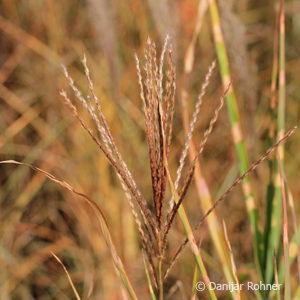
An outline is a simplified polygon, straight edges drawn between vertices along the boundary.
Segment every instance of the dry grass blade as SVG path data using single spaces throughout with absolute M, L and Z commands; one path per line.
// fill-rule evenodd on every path
M 94 281 L 92 281 L 88 291 L 86 300 L 89 300 L 92 296 L 94 288 Z
M 230 255 L 231 264 L 232 268 L 232 272 L 235 280 L 235 284 L 236 282 L 237 286 L 239 286 L 239 282 L 237 274 L 237 270 L 235 262 L 233 253 L 229 239 L 227 230 L 226 225 L 223 219 L 223 226 L 225 238 L 228 248 Z M 239 300 L 241 299 L 241 290 L 239 289 L 237 289 L 238 299 Z
M 299 238 L 297 232 L 298 224 L 297 222 L 296 211 L 294 203 L 293 196 L 290 190 L 288 188 L 288 200 L 292 217 L 292 222 L 295 235 L 295 239 L 297 250 L 297 265 L 298 271 L 299 281 L 300 283 L 300 247 Z
M 44 175 L 52 181 L 56 183 L 84 199 L 91 207 L 95 211 L 97 216 L 97 220 L 99 221 L 106 242 L 112 255 L 113 261 L 120 279 L 123 283 L 126 289 L 129 294 L 131 299 L 137 300 L 137 297 L 135 293 L 124 268 L 124 266 L 119 256 L 118 255 L 110 233 L 107 221 L 104 214 L 98 204 L 92 199 L 88 196 L 80 192 L 76 191 L 73 187 L 63 180 L 61 180 L 46 171 L 32 165 L 12 160 L 7 160 L 5 161 L 0 161 L 0 164 L 14 164 L 26 166 L 37 172 L 38 172 Z M 101 218 L 98 218 L 100 214 Z
M 215 201 L 214 205 L 206 212 L 197 224 L 193 229 L 193 233 L 194 232 L 199 229 L 209 215 L 233 190 L 235 188 L 251 173 L 256 169 L 258 165 L 264 161 L 267 158 L 284 142 L 294 133 L 297 127 L 292 128 L 294 129 L 289 130 L 285 136 L 281 139 L 272 147 L 267 150 L 257 161 L 253 163 L 247 171 L 241 176 L 234 181 L 234 182 L 227 190 L 219 199 Z M 185 246 L 188 242 L 188 239 L 185 239 L 185 240 L 179 247 L 174 256 L 172 260 L 172 262 L 168 269 L 168 273 L 170 268 L 170 267 L 174 265 L 174 263 L 178 258 L 179 255 L 182 251 Z M 165 276 L 168 275 L 166 271 Z
M 77 300 L 81 300 L 81 299 L 74 285 L 71 277 L 67 269 L 61 260 L 51 251 L 50 252 L 52 255 L 58 262 L 63 268 L 63 269 L 66 274 L 68 278 L 68 280 L 71 286 Z

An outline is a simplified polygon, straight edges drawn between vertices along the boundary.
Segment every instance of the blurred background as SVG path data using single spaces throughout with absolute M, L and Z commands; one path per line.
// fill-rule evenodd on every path
M 184 141 L 184 134 L 179 97 L 183 84 L 183 70 L 184 58 L 195 27 L 199 2 L 195 0 L 162 1 L 148 0 L 128 0 L 124 1 L 94 0 L 85 1 L 73 0 L 0 0 L 0 160 L 12 159 L 33 164 L 65 180 L 78 190 L 92 196 L 105 212 L 118 252 L 141 299 L 149 299 L 138 236 L 127 202 L 112 168 L 104 156 L 65 106 L 59 94 L 61 88 L 69 90 L 60 65 L 64 64 L 84 95 L 88 92 L 88 86 L 80 60 L 85 52 L 97 93 L 117 144 L 146 199 L 151 200 L 151 185 L 143 116 L 135 67 L 134 52 L 143 57 L 143 49 L 149 35 L 157 44 L 159 51 L 168 33 L 174 50 L 177 73 L 177 91 L 173 147 L 171 151 L 170 164 L 174 176 Z M 53 251 L 62 259 L 84 300 L 92 290 L 91 299 L 121 299 L 122 293 L 105 241 L 98 233 L 93 213 L 81 200 L 40 175 L 25 167 L 12 165 L 0 165 L 0 171 L 0 289 L 1 299 L 72 299 L 73 295 L 63 269 L 48 251 Z M 218 0 L 219 10 L 239 107 L 249 162 L 254 162 L 268 147 L 267 136 L 270 123 L 269 112 L 274 30 L 278 1 L 230 0 Z M 238 175 L 237 161 L 225 106 L 201 159 L 203 174 L 215 200 Z M 300 78 L 300 2 L 295 0 L 286 1 L 286 58 L 287 86 L 286 129 L 299 124 Z M 218 214 L 225 220 L 239 272 L 251 277 L 253 259 L 250 229 L 242 192 L 238 187 L 218 209 Z M 194 69 L 188 79 L 188 107 L 191 114 L 207 69 L 216 56 L 209 14 L 205 12 L 201 29 L 196 41 Z M 169 299 L 183 299 L 191 293 L 194 268 L 194 260 L 189 250 L 185 250 L 166 285 L 177 289 Z M 299 217 L 299 129 L 286 144 L 285 170 L 288 183 L 295 200 L 296 212 Z M 195 141 L 199 141 L 223 92 L 218 64 L 204 100 L 195 134 Z M 197 235 L 201 238 L 203 257 L 211 278 L 218 282 L 225 280 L 205 224 Z M 266 190 L 268 182 L 268 166 L 265 162 L 250 177 L 263 226 Z M 184 203 L 191 223 L 195 224 L 201 215 L 200 201 L 193 183 Z M 168 242 L 171 250 L 185 238 L 182 226 L 179 220 L 172 231 Z M 90 125 L 92 121 L 83 113 Z

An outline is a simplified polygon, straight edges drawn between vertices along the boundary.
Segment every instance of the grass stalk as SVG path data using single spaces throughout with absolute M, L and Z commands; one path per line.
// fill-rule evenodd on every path
M 291 298 L 290 276 L 290 269 L 289 252 L 289 248 L 288 229 L 288 225 L 287 204 L 285 188 L 285 185 L 283 175 L 282 165 L 281 163 L 280 156 L 278 153 L 278 160 L 280 171 L 281 187 L 282 197 L 283 219 L 283 238 L 284 256 L 285 276 L 285 280 L 284 299 L 286 300 L 290 300 Z
M 224 235 L 220 229 L 220 221 L 217 212 L 213 211 L 207 219 L 207 223 L 210 234 L 221 263 L 224 274 L 228 282 L 233 282 L 234 278 L 229 264 L 229 254 L 227 249 Z M 203 214 L 213 205 L 213 201 L 207 184 L 205 179 L 202 174 L 201 165 L 198 160 L 195 167 L 195 172 L 194 176 L 197 190 L 199 196 L 202 210 Z M 196 154 L 196 149 L 195 145 L 193 141 L 191 141 L 190 146 L 189 156 L 191 161 Z M 234 292 L 233 294 L 234 298 L 236 295 Z
M 237 156 L 239 166 L 240 174 L 244 174 L 248 168 L 248 161 L 244 143 L 239 119 L 239 115 L 236 98 L 233 87 L 232 85 L 231 88 L 226 98 L 227 105 L 233 139 Z M 209 7 L 212 23 L 213 33 L 216 50 L 219 63 L 221 76 L 224 89 L 228 86 L 231 81 L 231 76 L 228 58 L 221 27 L 219 14 L 216 0 L 209 0 Z M 253 244 L 254 248 L 254 256 L 259 274 L 262 278 L 261 261 L 261 234 L 258 227 L 258 213 L 251 191 L 250 183 L 248 178 L 245 178 L 242 184 L 243 192 L 245 196 L 247 211 L 249 218 L 254 240 Z
M 232 249 L 229 239 L 227 230 L 226 225 L 224 219 L 223 221 L 223 225 L 226 242 L 228 246 L 228 249 L 230 253 L 230 257 L 232 269 L 232 272 L 235 280 L 235 284 L 238 286 L 239 286 L 239 282 L 237 273 L 237 269 L 236 266 Z M 241 291 L 239 288 L 237 291 L 237 299 L 240 300 L 241 300 Z
M 162 271 L 163 253 L 161 237 L 160 233 L 158 236 L 158 248 L 160 252 L 159 254 L 158 261 L 158 282 L 159 296 L 159 300 L 163 300 L 164 299 L 163 282 L 164 280 Z
M 273 57 L 272 71 L 270 93 L 271 91 L 270 104 L 270 116 L 269 139 L 269 146 L 273 144 L 275 135 L 276 125 L 276 115 L 277 93 L 278 67 L 278 55 L 279 33 L 279 13 L 277 18 L 276 18 L 274 34 Z M 266 207 L 266 216 L 264 232 L 264 246 L 263 267 L 265 270 L 267 259 L 269 238 L 270 236 L 271 221 L 272 215 L 272 209 L 274 194 L 275 187 L 274 186 L 274 166 L 276 166 L 276 161 L 274 157 L 270 157 L 269 161 L 270 181 L 267 188 L 267 193 L 266 198 L 267 202 Z M 275 249 L 273 248 L 274 252 L 276 253 Z
M 275 282 L 279 287 L 278 272 L 277 261 L 275 249 L 274 250 L 273 256 L 274 262 L 274 266 Z M 275 292 L 276 296 L 276 300 L 280 300 L 280 289 L 279 289 Z
M 67 269 L 61 260 L 51 251 L 50 252 L 51 254 L 58 262 L 63 268 L 64 272 L 66 273 L 67 277 L 72 289 L 77 300 L 81 300 L 81 298 L 78 293 L 74 285 L 71 277 Z
M 211 237 L 218 255 L 221 262 L 224 274 L 228 282 L 233 282 L 234 278 L 229 264 L 230 256 L 228 252 L 228 248 L 226 246 L 225 238 L 220 229 L 221 227 L 219 219 L 216 211 L 213 211 L 211 215 L 207 218 L 207 222 Z M 199 161 L 197 161 L 195 166 L 195 170 L 194 174 L 197 191 L 199 196 L 202 210 L 203 214 L 213 205 L 213 201 L 207 184 L 205 179 L 202 174 L 201 165 Z M 188 113 L 186 105 L 182 105 L 183 107 L 182 112 L 185 132 L 188 133 L 188 128 L 189 120 Z M 196 147 L 192 139 L 190 142 L 189 151 L 190 161 L 193 161 L 193 158 L 196 157 Z M 185 89 L 182 93 L 182 97 L 186 97 L 187 93 Z M 237 296 L 234 292 L 233 297 Z M 182 104 L 186 101 L 183 99 Z
M 277 160 L 274 181 L 274 196 L 271 212 L 271 228 L 270 228 L 268 245 L 266 251 L 266 261 L 265 280 L 267 283 L 271 283 L 274 275 L 273 270 L 274 270 L 273 263 L 273 249 L 275 248 L 277 258 L 279 253 L 281 230 L 282 232 L 282 197 L 279 162 Z M 281 139 L 284 135 L 285 113 L 285 43 L 285 27 L 284 4 L 284 0 L 280 0 L 279 23 L 279 78 L 277 118 L 277 140 Z M 284 146 L 280 145 L 278 150 L 282 166 L 284 161 Z
M 298 223 L 297 220 L 296 213 L 296 209 L 294 203 L 293 196 L 287 185 L 287 192 L 289 205 L 292 218 L 292 222 L 295 235 L 295 249 L 297 249 L 296 253 L 297 259 L 298 276 L 298 281 L 300 284 L 300 247 L 299 238 L 297 234 Z
M 204 13 L 208 7 L 208 1 L 199 1 L 197 19 L 196 23 L 190 43 L 186 51 L 184 62 L 183 87 L 181 91 L 181 95 L 180 100 L 181 100 L 183 125 L 186 136 L 188 136 L 189 130 L 189 123 L 190 123 L 187 105 L 188 89 L 189 76 L 193 69 L 196 43 L 200 30 Z M 226 246 L 225 237 L 221 229 L 221 223 L 216 211 L 213 211 L 207 220 L 208 228 L 223 269 L 224 274 L 228 282 L 233 282 L 234 278 L 229 263 L 229 259 L 230 255 Z M 201 165 L 198 160 L 196 163 L 194 175 L 196 186 L 203 214 L 213 205 L 211 194 L 205 179 L 202 174 Z M 196 155 L 196 147 L 193 139 L 190 139 L 189 146 L 189 154 L 190 160 L 191 162 Z
M 204 264 L 198 247 L 196 243 L 196 242 L 192 229 L 185 211 L 183 205 L 181 204 L 178 210 L 178 213 L 184 228 L 184 230 L 186 234 L 191 247 L 191 249 L 196 261 L 196 264 L 199 270 L 203 280 L 205 284 L 210 297 L 210 299 L 217 299 L 215 294 L 214 291 L 209 288 L 210 286 L 210 280 Z M 173 197 L 174 197 L 175 203 L 179 203 L 179 196 L 176 190 L 172 179 L 169 170 L 167 162 L 166 163 L 166 170 Z M 164 277 L 166 277 L 166 276 L 168 272 L 166 270 L 166 273 Z M 174 263 L 173 261 L 172 264 Z
M 145 259 L 144 252 L 143 254 L 143 259 L 145 271 L 146 272 L 147 282 L 149 290 L 151 297 L 152 300 L 157 300 L 156 295 L 155 295 L 151 280 L 149 273 L 147 264 Z
M 290 240 L 289 245 L 289 257 L 290 265 L 294 262 L 297 257 L 297 255 L 299 247 L 297 242 L 297 238 L 299 241 L 300 237 L 300 223 L 297 228 L 297 232 L 294 235 Z M 285 263 L 283 259 L 280 263 L 278 278 L 279 278 L 279 283 L 283 283 L 284 282 L 285 274 L 285 266 L 284 268 Z
M 195 300 L 196 298 L 197 291 L 196 286 L 198 278 L 198 270 L 197 265 L 194 270 L 193 280 L 192 287 L 192 291 L 191 300 Z
M 164 296 L 163 291 L 163 282 L 162 265 L 162 260 L 160 257 L 158 265 L 158 269 L 159 285 L 159 300 L 163 300 Z

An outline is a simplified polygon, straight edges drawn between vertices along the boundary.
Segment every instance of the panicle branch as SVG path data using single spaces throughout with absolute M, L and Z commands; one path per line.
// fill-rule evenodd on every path
M 192 232 L 194 232 L 199 229 L 206 219 L 210 214 L 238 185 L 251 173 L 267 158 L 284 142 L 294 133 L 297 127 L 295 127 L 288 131 L 286 135 L 270 148 L 256 161 L 252 164 L 248 170 L 241 176 L 236 179 L 233 183 L 227 190 L 220 198 L 216 200 L 212 207 L 207 211 L 197 223 L 195 227 L 193 228 Z M 188 238 L 186 238 L 183 243 L 179 246 L 173 257 L 170 264 L 165 273 L 164 277 L 165 279 L 168 274 L 170 270 L 170 269 L 174 264 L 174 263 L 178 258 L 179 254 L 181 253 L 185 246 L 188 242 Z

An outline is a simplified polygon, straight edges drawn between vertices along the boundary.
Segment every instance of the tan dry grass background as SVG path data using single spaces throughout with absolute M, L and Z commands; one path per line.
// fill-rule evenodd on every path
M 151 199 L 151 186 L 141 102 L 135 70 L 134 51 L 142 56 L 148 35 L 159 45 L 163 43 L 166 33 L 170 34 L 176 57 L 178 91 L 182 88 L 183 61 L 196 21 L 198 1 L 191 0 L 158 2 L 135 0 L 119 1 L 93 0 L 87 1 L 19 0 L 2 0 L 0 4 L 0 110 L 0 158 L 18 160 L 36 165 L 65 179 L 75 187 L 96 199 L 106 215 L 120 255 L 141 299 L 149 298 L 139 242 L 129 208 L 115 175 L 105 158 L 65 107 L 59 95 L 59 90 L 67 86 L 60 64 L 64 63 L 84 94 L 88 88 L 80 61 L 84 52 L 87 57 L 97 93 L 119 149 L 147 199 Z M 62 259 L 84 300 L 93 288 L 91 299 L 120 299 L 122 291 L 104 240 L 100 237 L 90 209 L 76 197 L 58 187 L 42 176 L 23 167 L 1 165 L 0 266 L 0 299 L 71 299 L 72 291 L 62 268 L 50 254 L 50 249 Z M 253 161 L 267 149 L 268 113 L 272 59 L 272 48 L 276 6 L 272 1 L 233 1 L 229 4 L 221 0 L 220 8 L 230 60 L 249 160 Z M 224 110 L 201 158 L 203 172 L 215 200 L 234 179 L 238 171 L 227 115 Z M 220 216 L 225 220 L 231 245 L 239 272 L 255 279 L 256 273 L 246 264 L 253 261 L 250 229 L 241 190 L 236 190 L 218 209 Z M 300 9 L 298 1 L 286 1 L 286 15 L 287 129 L 298 124 L 300 94 L 299 57 L 300 32 L 299 13 Z M 196 46 L 194 70 L 188 80 L 188 105 L 191 113 L 207 68 L 216 56 L 213 43 L 209 14 L 206 12 Z M 299 217 L 299 131 L 286 146 L 285 171 L 289 186 L 295 200 L 295 212 Z M 178 281 L 181 288 L 175 292 L 179 300 L 191 293 L 194 264 L 190 250 L 185 250 L 167 285 L 171 287 Z M 219 73 L 215 71 L 203 104 L 195 135 L 198 141 L 210 119 L 222 90 Z M 212 280 L 217 281 L 225 280 L 205 224 L 199 232 L 204 258 Z M 173 149 L 170 155 L 170 167 L 174 175 L 184 141 L 180 101 L 176 105 Z M 256 201 L 263 218 L 268 169 L 265 163 L 251 177 Z M 193 184 L 185 201 L 185 207 L 192 223 L 201 215 L 200 203 Z M 172 249 L 183 240 L 184 234 L 180 222 L 175 223 L 168 245 Z M 297 275 L 294 264 L 291 273 Z

